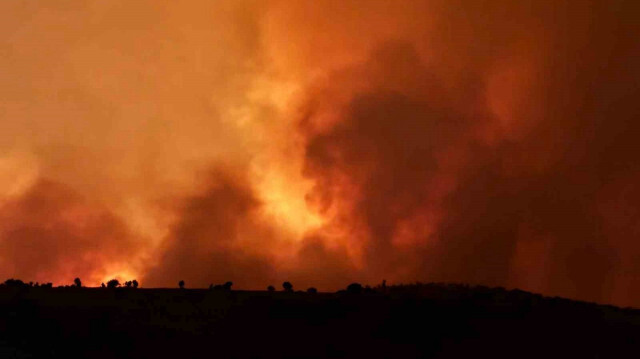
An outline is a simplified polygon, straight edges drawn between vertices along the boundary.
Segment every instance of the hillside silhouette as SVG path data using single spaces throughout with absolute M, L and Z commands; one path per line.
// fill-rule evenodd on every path
M 121 286 L 115 282 L 100 288 L 82 287 L 79 279 L 72 285 L 61 287 L 28 283 L 13 279 L 0 286 L 0 358 L 63 358 L 75 357 L 98 358 L 213 358 L 541 358 L 606 358 L 629 357 L 640 350 L 640 311 L 558 298 L 545 297 L 520 290 L 437 283 L 388 286 L 384 283 L 374 288 L 354 283 L 335 293 L 322 293 L 313 288 L 297 291 L 292 283 L 284 282 L 277 290 L 273 285 L 264 291 L 240 291 L 231 289 L 231 282 L 212 286 L 208 289 L 191 289 L 184 282 L 172 289 L 155 289 L 139 288 L 137 282 Z

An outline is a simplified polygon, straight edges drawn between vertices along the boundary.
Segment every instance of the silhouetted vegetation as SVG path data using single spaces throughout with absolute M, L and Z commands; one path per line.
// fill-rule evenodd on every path
M 282 286 L 285 292 L 293 292 L 293 285 L 289 282 L 287 281 L 283 283 Z
M 353 294 L 358 294 L 362 293 L 363 289 L 362 285 L 358 283 L 353 283 L 349 285 L 348 284 L 347 291 L 348 293 Z
M 184 280 L 180 280 L 178 284 L 178 285 L 180 289 L 184 289 L 185 285 L 185 284 Z
M 230 281 L 227 282 L 223 284 L 219 284 L 213 285 L 212 283 L 209 287 L 210 290 L 214 290 L 217 291 L 222 290 L 227 291 L 231 291 L 231 290 L 233 283 Z
M 135 280 L 130 281 L 126 281 L 124 284 L 125 287 L 128 288 L 138 288 L 138 284 L 137 280 L 133 279 Z
M 269 292 L 273 292 L 275 291 L 275 287 L 273 285 L 269 285 L 267 288 L 268 293 Z
M 16 279 L 7 279 L 4 283 L 5 286 L 9 287 L 18 288 L 27 287 L 27 286 L 22 280 Z
M 82 283 L 80 279 L 81 278 L 75 278 L 74 281 L 75 286 L 78 287 L 82 287 Z
M 120 282 L 116 279 L 112 279 L 107 282 L 107 288 L 116 288 L 120 286 Z
M 307 289 L 307 293 L 312 294 L 317 294 L 317 289 L 313 287 L 311 287 Z
M 52 283 L 45 283 L 41 284 L 37 282 L 35 283 L 31 281 L 27 283 L 23 282 L 22 280 L 16 279 L 7 279 L 4 283 L 0 284 L 0 287 L 16 288 L 20 288 L 24 289 L 29 288 L 51 288 L 53 287 Z

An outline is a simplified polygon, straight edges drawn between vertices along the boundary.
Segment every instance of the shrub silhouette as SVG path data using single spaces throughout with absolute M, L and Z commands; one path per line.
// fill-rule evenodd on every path
M 311 287 L 307 289 L 307 293 L 312 294 L 317 294 L 317 289 L 315 287 Z
M 270 284 L 267 288 L 267 289 L 269 292 L 273 292 L 275 291 L 275 287 L 271 285 Z
M 138 288 L 139 284 L 137 280 L 135 278 L 132 282 L 133 288 Z
M 120 282 L 116 279 L 112 279 L 107 282 L 107 288 L 116 288 L 120 286 Z
M 217 285 L 210 284 L 209 289 L 212 290 L 218 291 L 220 290 L 231 291 L 231 290 L 233 283 L 234 282 L 228 281 L 226 283 L 222 284 L 215 284 Z
M 17 288 L 22 287 L 26 287 L 27 285 L 22 280 L 16 279 L 8 279 L 3 283 L 8 287 L 15 287 Z
M 130 288 L 131 288 L 132 284 L 132 282 L 130 281 L 126 281 L 125 283 L 125 287 Z
M 282 284 L 284 291 L 288 292 L 292 292 L 293 290 L 293 285 L 289 282 L 287 281 Z
M 75 286 L 78 287 L 82 287 L 82 283 L 80 279 L 81 278 L 75 278 L 74 281 Z
M 101 287 L 104 288 L 106 288 L 104 281 L 102 284 L 101 282 Z
M 180 280 L 178 284 L 180 289 L 184 289 L 185 284 L 184 280 Z
M 347 293 L 354 294 L 358 294 L 362 293 L 363 288 L 361 284 L 357 283 L 353 283 L 347 286 Z

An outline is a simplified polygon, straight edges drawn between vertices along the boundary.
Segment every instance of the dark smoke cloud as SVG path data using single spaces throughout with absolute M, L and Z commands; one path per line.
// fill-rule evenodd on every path
M 211 283 L 220 284 L 230 280 L 243 287 L 262 287 L 271 281 L 274 275 L 270 254 L 271 248 L 274 244 L 270 236 L 271 228 L 260 224 L 256 217 L 261 205 L 246 180 L 239 176 L 219 170 L 209 174 L 206 188 L 202 193 L 185 200 L 178 210 L 179 216 L 165 241 L 163 252 L 156 267 L 151 269 L 145 277 L 145 283 L 152 286 L 162 286 L 171 285 L 182 279 L 189 285 L 203 287 Z
M 340 180 L 346 175 L 350 183 L 357 188 L 358 198 L 354 200 L 355 218 L 353 222 L 362 224 L 368 233 L 365 253 L 366 271 L 370 278 L 382 278 L 386 275 L 394 275 L 409 265 L 414 276 L 421 260 L 415 257 L 415 248 L 407 252 L 396 250 L 392 240 L 399 222 L 427 209 L 433 180 L 439 169 L 438 152 L 450 146 L 466 145 L 468 134 L 477 125 L 476 121 L 490 120 L 490 115 L 477 110 L 457 106 L 454 101 L 447 101 L 448 96 L 430 71 L 424 66 L 411 46 L 393 43 L 377 51 L 368 66 L 370 72 L 365 74 L 375 79 L 370 90 L 356 95 L 344 110 L 342 119 L 328 131 L 311 136 L 307 146 L 307 166 L 304 173 L 318 180 L 317 192 L 331 200 L 331 189 L 344 185 Z M 480 94 L 476 92 L 457 100 L 464 104 L 474 103 Z
M 301 285 L 299 289 L 304 290 L 311 286 L 319 288 L 338 288 L 352 282 L 362 280 L 365 276 L 352 263 L 351 257 L 342 247 L 332 248 L 326 245 L 320 236 L 312 236 L 304 238 L 302 246 L 296 253 L 295 257 L 289 265 L 291 269 L 284 272 L 282 277 L 290 281 L 295 285 Z
M 634 64 L 640 53 L 638 42 L 631 36 L 639 30 L 632 16 L 637 6 L 628 2 L 570 2 L 561 4 L 501 3 L 485 11 L 466 3 L 445 10 L 452 16 L 441 20 L 452 25 L 435 33 L 444 36 L 441 54 L 435 53 L 436 60 L 425 61 L 418 56 L 420 41 L 386 44 L 373 53 L 370 60 L 350 71 L 368 79 L 368 86 L 353 92 L 349 101 L 338 109 L 340 119 L 324 130 L 308 124 L 322 117 L 321 99 L 314 98 L 303 125 L 308 134 L 305 174 L 319 183 L 312 198 L 350 218 L 352 228 L 363 225 L 364 271 L 370 279 L 391 275 L 397 280 L 442 280 L 513 286 L 581 299 L 631 304 L 640 299 L 630 291 L 639 274 L 633 264 L 640 253 L 631 225 L 626 232 L 622 227 L 637 220 L 637 197 L 614 196 L 604 209 L 599 201 L 617 191 L 610 188 L 612 181 L 631 189 L 640 169 L 636 141 L 640 107 L 638 103 L 640 72 Z M 514 110 L 521 123 L 505 132 L 490 102 L 490 70 L 516 55 L 533 59 L 535 77 L 525 84 L 529 96 Z M 433 213 L 441 213 L 433 234 L 421 236 L 407 251 L 394 242 L 401 224 Z M 343 72 L 315 96 L 337 92 L 345 85 Z M 447 191 L 435 185 L 442 176 L 453 182 Z M 532 34 L 524 34 L 520 25 L 529 24 Z M 484 136 L 493 131 L 498 134 L 498 140 Z M 521 54 L 516 51 L 537 49 L 541 51 Z M 352 193 L 343 198 L 335 193 Z M 522 10 L 531 4 L 531 13 Z M 448 75 L 455 67 L 456 76 Z

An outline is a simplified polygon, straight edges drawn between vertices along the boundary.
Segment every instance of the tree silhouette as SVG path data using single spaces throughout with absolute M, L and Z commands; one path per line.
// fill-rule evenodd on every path
M 3 283 L 8 287 L 23 287 L 28 286 L 22 280 L 16 279 L 8 279 Z
M 284 291 L 288 292 L 292 292 L 293 290 L 293 285 L 289 282 L 287 281 L 282 284 Z
M 139 284 L 137 280 L 135 278 L 132 282 L 133 288 L 138 288 Z
M 130 288 L 131 288 L 132 284 L 132 282 L 130 281 L 126 281 L 125 283 L 125 287 Z
M 120 286 L 120 282 L 116 279 L 112 279 L 107 282 L 107 288 L 116 288 Z
M 184 289 L 185 284 L 184 280 L 180 280 L 178 284 L 180 289 Z
M 317 289 L 315 287 L 311 287 L 307 289 L 307 293 L 312 294 L 317 294 Z
M 233 284 L 231 281 L 227 281 L 223 286 L 224 289 L 228 291 L 230 291 Z
M 275 287 L 271 285 L 270 284 L 267 288 L 267 289 L 269 292 L 273 292 L 275 291 Z
M 361 284 L 357 283 L 351 283 L 347 288 L 347 292 L 353 294 L 359 294 L 362 292 L 363 288 Z
M 104 288 L 106 288 L 106 286 L 104 282 L 102 284 L 101 282 L 101 287 Z
M 81 278 L 75 278 L 74 281 L 75 286 L 78 287 L 82 287 L 82 283 L 80 279 Z

